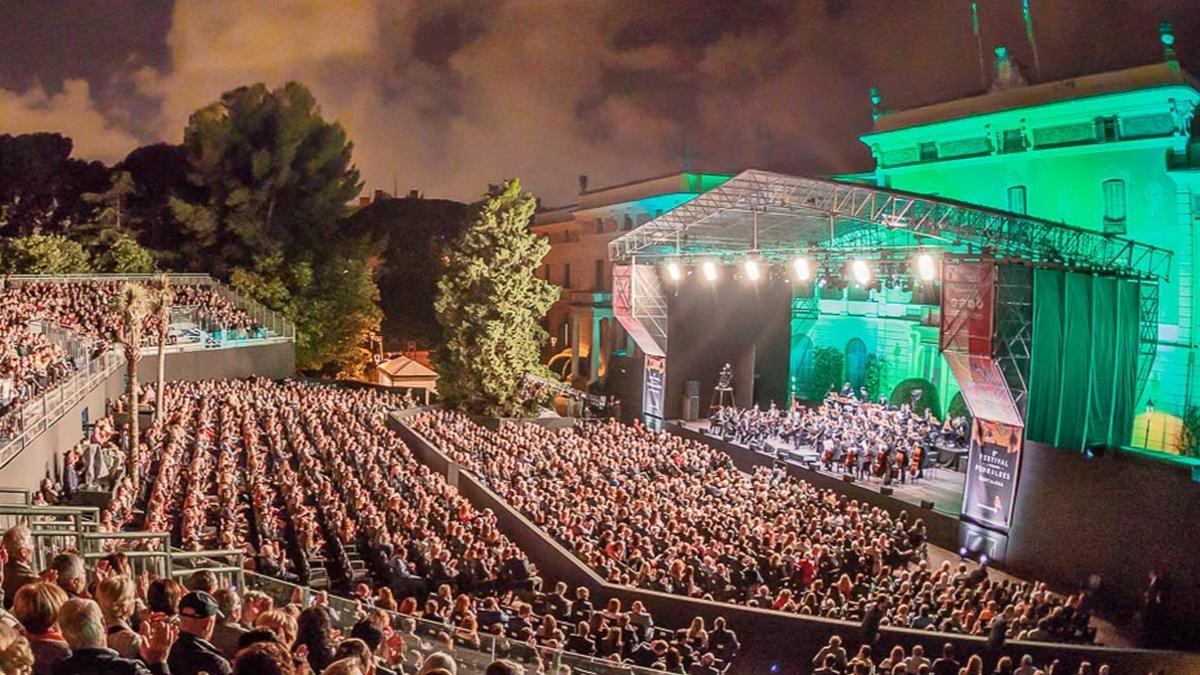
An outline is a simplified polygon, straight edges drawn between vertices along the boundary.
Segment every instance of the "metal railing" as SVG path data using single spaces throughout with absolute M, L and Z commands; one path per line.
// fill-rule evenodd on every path
M 448 653 L 458 665 L 459 672 L 482 673 L 493 660 L 504 658 L 532 667 L 537 672 L 556 673 L 561 666 L 568 666 L 574 672 L 602 675 L 662 675 L 660 671 L 541 646 L 532 646 L 520 640 L 481 632 L 466 634 L 452 626 L 385 610 L 390 618 L 392 627 L 405 641 L 405 652 L 422 658 L 433 652 Z M 307 587 L 252 572 L 245 572 L 246 589 L 260 591 L 271 597 L 277 606 L 294 603 L 308 607 L 317 592 Z M 327 594 L 333 628 L 342 629 L 344 635 L 370 609 L 353 600 Z
M 73 406 L 125 363 L 124 357 L 115 350 L 110 349 L 93 358 L 89 358 L 68 377 L 0 417 L 0 469 L 4 466 L 40 434 L 51 426 Z
M 254 322 L 265 329 L 265 336 L 247 336 L 234 334 L 216 320 L 207 320 L 205 331 L 218 337 L 217 342 L 222 343 L 226 340 L 265 340 L 270 341 L 279 340 L 294 341 L 296 337 L 295 325 L 281 313 L 269 309 L 249 298 L 244 297 L 226 285 L 214 279 L 209 274 L 169 273 L 170 282 L 177 285 L 192 285 L 208 287 L 240 309 Z M 123 281 L 156 282 L 160 274 L 69 274 L 65 275 L 11 275 L 5 278 L 6 283 L 17 285 L 28 283 L 73 283 L 90 281 L 99 282 L 119 282 Z

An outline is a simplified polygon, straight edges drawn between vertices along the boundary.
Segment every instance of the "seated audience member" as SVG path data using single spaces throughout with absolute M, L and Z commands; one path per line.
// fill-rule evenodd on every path
M 100 607 L 105 621 L 107 646 L 125 658 L 137 658 L 141 645 L 141 636 L 133 630 L 130 624 L 136 608 L 136 584 L 130 577 L 123 575 L 114 575 L 104 579 L 97 588 L 95 600 Z
M 27 639 L 16 630 L 8 625 L 0 624 L 0 671 L 7 675 L 34 675 L 34 656 Z
M 34 544 L 31 532 L 26 525 L 20 524 L 7 530 L 3 535 L 2 543 L 7 559 L 3 566 L 3 583 L 4 609 L 11 608 L 16 593 L 22 586 L 36 582 L 40 579 L 31 566 L 34 552 Z
M 24 632 L 35 658 L 35 675 L 50 675 L 58 663 L 71 655 L 71 650 L 61 632 L 57 620 L 58 613 L 68 598 L 62 589 L 48 582 L 37 582 L 20 587 L 13 602 L 13 613 L 24 628 Z
M 167 675 L 166 658 L 177 635 L 177 629 L 160 617 L 149 620 L 142 630 L 143 641 L 139 656 L 141 660 L 126 659 L 105 646 L 106 642 L 103 616 L 99 607 L 94 601 L 76 598 L 65 601 L 59 613 L 59 620 L 63 635 L 72 650 L 71 656 L 59 662 L 53 671 L 54 675 L 151 675 Z
M 267 640 L 250 645 L 240 650 L 237 654 L 233 664 L 233 675 L 297 675 L 293 657 L 283 645 L 273 640 Z
M 227 588 L 218 588 L 213 591 L 212 596 L 217 603 L 221 616 L 213 630 L 211 641 L 213 645 L 226 659 L 231 659 L 236 655 L 239 637 L 248 630 L 241 624 L 241 615 L 242 607 L 240 598 L 236 592 Z
M 216 600 L 205 591 L 190 591 L 179 600 L 179 637 L 170 650 L 168 665 L 171 675 L 198 675 L 203 672 L 212 675 L 230 675 L 232 669 L 227 659 L 209 642 L 217 622 L 221 616 Z

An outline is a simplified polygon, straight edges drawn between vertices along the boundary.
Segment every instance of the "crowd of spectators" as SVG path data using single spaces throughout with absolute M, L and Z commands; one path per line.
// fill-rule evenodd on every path
M 611 661 L 679 670 L 724 667 L 737 651 L 737 637 L 721 621 L 708 632 L 701 620 L 682 631 L 658 626 L 640 603 L 624 610 L 616 599 L 594 607 L 586 589 L 570 589 L 561 583 L 546 588 L 527 556 L 498 530 L 494 513 L 476 509 L 441 477 L 417 461 L 397 434 L 383 424 L 386 410 L 411 406 L 413 400 L 377 390 L 252 379 L 170 383 L 164 393 L 166 416 L 143 430 L 139 490 L 128 476 L 118 478 L 112 502 L 101 514 L 102 529 L 170 532 L 173 545 L 185 549 L 238 549 L 246 552 L 249 569 L 288 581 L 310 583 L 315 566 L 328 570 L 334 589 L 358 600 L 366 607 L 392 611 L 438 629 L 452 645 L 478 648 L 483 640 L 503 640 L 535 655 L 540 650 L 564 650 Z M 114 449 L 119 437 L 105 418 L 67 459 L 87 466 L 94 447 Z M 350 555 L 363 555 L 371 573 L 365 579 L 354 577 Z
M 1009 656 L 989 656 L 985 653 L 959 655 L 951 642 L 944 644 L 939 654 L 926 654 L 923 645 L 917 644 L 907 650 L 901 645 L 892 646 L 885 656 L 875 653 L 870 644 L 861 644 L 852 657 L 837 634 L 812 658 L 813 675 L 1110 675 L 1109 665 L 1096 666 L 1085 660 L 1075 668 L 1070 668 L 1057 659 L 1042 667 L 1036 666 L 1034 657 L 1026 653 L 1016 660 Z M 985 669 L 988 664 L 994 666 L 989 670 Z
M 71 552 L 58 553 L 40 573 L 32 568 L 35 543 L 27 526 L 19 524 L 4 533 L 0 553 L 0 584 L 3 588 L 4 609 L 0 609 L 0 672 L 4 675 L 201 675 L 391 675 L 454 675 L 470 641 L 463 630 L 445 626 L 434 616 L 385 612 L 369 603 L 358 603 L 347 617 L 332 606 L 324 592 L 279 603 L 271 595 L 255 590 L 240 592 L 208 570 L 195 571 L 181 582 L 134 572 L 130 559 L 119 552 L 105 558 L 89 573 L 82 558 Z M 480 669 L 488 675 L 519 675 L 525 671 L 544 673 L 554 670 L 554 662 L 535 649 L 521 650 L 511 644 L 494 649 L 495 656 L 504 657 Z M 557 668 L 556 675 L 570 675 L 570 666 Z M 474 661 L 492 657 L 476 652 Z M 523 614 L 509 619 L 519 624 Z
M 17 413 L 20 406 L 61 382 L 75 372 L 87 358 L 105 351 L 117 339 L 122 319 L 114 304 L 123 283 L 118 281 L 90 281 L 48 282 L 0 284 L 0 439 L 13 437 L 21 429 Z M 247 314 L 209 285 L 172 285 L 173 306 L 181 310 L 197 308 L 197 319 L 211 329 L 218 327 L 229 334 L 251 337 L 261 334 L 261 329 Z M 147 316 L 142 340 L 146 346 L 157 342 L 156 317 Z M 51 338 L 49 328 L 67 330 L 73 343 L 69 350 L 65 335 Z
M 728 455 L 708 445 L 674 435 L 614 421 L 590 422 L 556 432 L 535 424 L 504 424 L 492 431 L 453 411 L 423 411 L 412 427 L 450 455 L 611 583 L 815 616 L 862 621 L 870 610 L 880 624 L 982 636 L 1001 621 L 1010 637 L 1062 641 L 1091 641 L 1086 597 L 1057 595 L 1042 584 L 993 579 L 984 567 L 969 571 L 965 564 L 931 566 L 922 554 L 926 536 L 923 522 L 902 512 L 898 517 L 786 475 L 780 468 L 739 472 Z

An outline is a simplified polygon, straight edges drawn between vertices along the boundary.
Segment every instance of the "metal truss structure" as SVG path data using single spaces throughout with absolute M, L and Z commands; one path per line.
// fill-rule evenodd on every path
M 1031 263 L 1050 263 L 1146 279 L 1169 279 L 1172 255 L 1168 250 L 1043 219 L 869 185 L 800 177 L 748 169 L 725 183 L 610 242 L 609 255 L 613 263 L 625 264 L 635 257 L 644 263 L 673 257 L 684 261 L 757 255 L 772 263 L 803 253 L 849 254 L 898 247 L 923 245 L 943 249 L 984 252 L 1000 258 L 1015 258 Z
M 996 317 L 994 346 L 995 360 L 1007 384 L 1013 400 L 1023 420 L 1027 414 L 1028 386 L 1030 372 L 1033 312 L 1033 269 L 1027 266 L 999 265 L 997 269 L 996 301 L 995 305 Z
M 813 259 L 814 267 L 856 258 L 875 260 L 902 257 L 915 250 L 936 250 L 959 260 L 981 256 L 1027 266 L 1052 266 L 1137 279 L 1141 281 L 1141 300 L 1138 393 L 1144 389 L 1157 349 L 1159 280 L 1170 279 L 1173 252 L 1131 240 L 1020 214 L 864 184 L 800 177 L 748 169 L 708 192 L 609 242 L 609 257 L 615 265 L 632 268 L 626 286 L 614 281 L 615 305 L 627 302 L 628 311 L 622 323 L 646 353 L 665 355 L 667 342 L 667 294 L 658 267 L 668 260 L 687 265 L 702 261 L 733 262 L 756 256 L 766 264 L 787 264 L 800 254 Z M 1032 288 L 1016 282 L 1000 286 L 999 319 L 1005 330 L 999 362 L 1022 413 L 1027 394 Z M 814 311 L 816 302 L 793 307 L 793 313 Z
M 1144 281 L 1139 284 L 1139 340 L 1136 387 L 1137 396 L 1139 400 L 1145 390 L 1156 357 L 1158 346 L 1160 285 L 1156 282 Z

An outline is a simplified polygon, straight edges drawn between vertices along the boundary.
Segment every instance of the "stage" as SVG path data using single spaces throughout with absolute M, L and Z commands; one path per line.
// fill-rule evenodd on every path
M 934 466 L 925 470 L 925 477 L 917 481 L 905 483 L 893 482 L 891 498 L 919 507 L 923 501 L 932 502 L 934 511 L 957 518 L 960 512 L 965 480 L 965 473 L 946 468 Z M 722 440 L 708 435 L 709 420 L 687 422 L 678 419 L 674 422 L 682 427 L 705 435 L 715 440 Z M 869 478 L 861 480 L 855 480 L 853 484 L 881 495 L 884 485 L 882 479 Z M 844 474 L 835 466 L 833 471 L 827 471 L 817 462 L 815 473 L 841 480 Z M 775 450 L 791 451 L 790 445 L 773 438 L 768 444 Z M 794 459 L 787 462 L 795 466 L 807 468 L 807 462 Z M 749 450 L 745 445 L 733 444 Z

